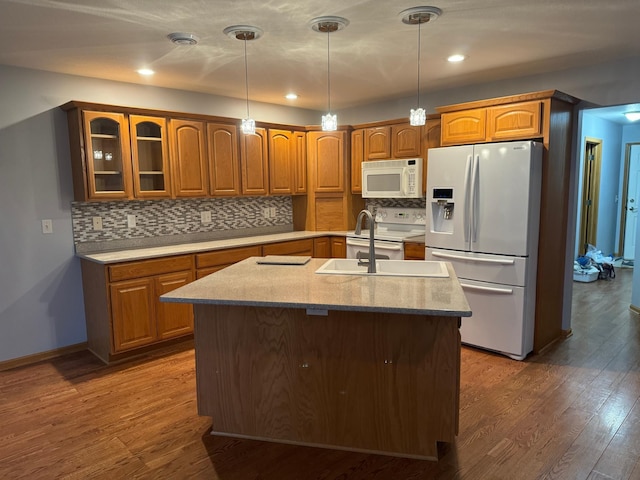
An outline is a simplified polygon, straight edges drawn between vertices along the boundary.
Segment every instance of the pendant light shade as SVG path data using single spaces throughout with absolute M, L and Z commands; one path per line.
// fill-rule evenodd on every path
M 245 83 L 246 103 L 246 118 L 243 118 L 241 124 L 241 131 L 245 134 L 255 134 L 255 121 L 250 117 L 249 106 L 249 96 L 247 48 L 247 41 L 255 40 L 261 37 L 264 31 L 256 27 L 245 25 L 236 25 L 227 27 L 223 31 L 226 35 L 244 42 Z
M 330 57 L 330 34 L 337 31 L 345 28 L 350 22 L 346 19 L 341 17 L 331 16 L 315 17 L 310 23 L 313 30 L 318 32 L 327 34 L 327 104 L 328 102 L 327 114 L 323 115 L 321 121 L 321 127 L 323 131 L 333 131 L 337 130 L 337 114 L 331 114 L 331 94 Z
M 417 99 L 416 108 L 410 110 L 410 125 L 415 126 L 425 125 L 426 121 L 426 110 L 420 106 L 420 80 L 421 40 L 421 24 L 434 21 L 443 13 L 438 7 L 423 6 L 425 7 L 415 7 L 404 10 L 400 14 L 403 23 L 410 25 L 418 25 L 417 67 Z

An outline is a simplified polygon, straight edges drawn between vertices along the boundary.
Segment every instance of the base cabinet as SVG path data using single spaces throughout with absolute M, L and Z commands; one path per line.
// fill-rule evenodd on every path
M 86 260 L 81 260 L 88 348 L 99 358 L 106 363 L 111 363 L 134 355 L 173 339 L 191 335 L 193 331 L 193 306 L 188 304 L 172 304 L 160 302 L 159 296 L 194 280 L 194 262 L 191 254 L 157 259 L 118 263 L 107 266 Z
M 339 236 L 328 236 L 324 237 L 318 237 L 314 239 L 314 251 L 313 258 L 346 258 L 346 241 L 345 237 Z
M 83 259 L 81 261 L 88 349 L 107 364 L 125 359 L 180 338 L 191 336 L 194 327 L 193 306 L 189 304 L 161 302 L 159 296 L 247 258 L 271 255 L 298 255 L 328 258 L 333 257 L 344 258 L 346 254 L 345 238 L 341 236 L 325 236 L 222 249 L 192 254 L 110 264 L 105 265 Z
M 425 260 L 425 244 L 417 242 L 405 242 L 404 247 L 404 260 Z

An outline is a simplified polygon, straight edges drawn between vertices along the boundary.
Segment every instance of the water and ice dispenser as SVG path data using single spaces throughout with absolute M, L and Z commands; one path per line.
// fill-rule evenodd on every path
M 454 192 L 454 188 L 444 188 L 436 187 L 432 189 L 431 196 L 431 232 L 453 233 L 453 226 L 455 211 Z

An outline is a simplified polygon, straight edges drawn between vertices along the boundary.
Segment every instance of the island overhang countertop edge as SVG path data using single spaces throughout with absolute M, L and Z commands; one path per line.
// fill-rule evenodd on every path
M 446 262 L 449 278 L 431 278 L 364 275 L 323 275 L 314 273 L 328 259 L 311 259 L 306 265 L 262 265 L 257 263 L 258 257 L 251 257 L 229 267 L 165 294 L 160 297 L 163 302 L 306 309 L 308 314 L 322 315 L 324 310 L 333 310 L 392 313 L 434 316 L 469 317 L 472 313 L 456 275 L 450 263 Z

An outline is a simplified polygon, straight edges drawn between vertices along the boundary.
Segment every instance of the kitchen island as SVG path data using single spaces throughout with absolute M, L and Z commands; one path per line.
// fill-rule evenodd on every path
M 198 414 L 212 417 L 212 434 L 426 459 L 437 459 L 437 442 L 453 442 L 458 428 L 460 357 L 460 320 L 472 314 L 454 271 L 448 263 L 449 278 L 404 277 L 369 275 L 324 275 L 314 273 L 326 260 L 313 258 L 303 265 L 260 265 L 261 257 L 253 257 L 163 295 L 161 301 L 194 304 Z

